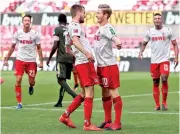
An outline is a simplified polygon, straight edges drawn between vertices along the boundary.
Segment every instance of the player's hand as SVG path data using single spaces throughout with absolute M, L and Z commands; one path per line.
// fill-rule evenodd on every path
M 95 62 L 93 55 L 87 51 L 85 54 L 85 55 L 89 61 L 90 62 Z
M 144 53 L 140 52 L 139 53 L 138 59 L 141 60 L 142 60 L 143 56 L 143 54 Z
M 118 50 L 120 50 L 122 45 L 121 44 L 117 44 L 116 46 Z
M 6 60 L 5 59 L 3 65 L 6 66 L 8 66 L 8 61 Z
M 37 66 L 40 68 L 43 68 L 43 62 L 39 62 L 41 63 Z
M 177 66 L 179 61 L 178 62 L 178 58 L 175 58 L 174 61 L 174 65 L 175 63 L 174 70 Z

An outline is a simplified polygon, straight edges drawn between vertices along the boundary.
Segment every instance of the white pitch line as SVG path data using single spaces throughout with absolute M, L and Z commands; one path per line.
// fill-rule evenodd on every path
M 127 113 L 134 114 L 158 114 L 171 115 L 179 115 L 180 113 L 175 113 L 161 112 L 162 113 L 158 112 L 129 112 Z
M 153 94 L 151 93 L 147 94 L 138 94 L 132 95 L 120 96 L 123 98 L 138 97 L 149 96 L 150 96 Z M 32 104 L 22 105 L 25 106 L 39 106 L 53 104 L 57 102 L 47 102 L 49 103 L 44 103 Z M 102 99 L 103 98 L 95 98 L 94 101 L 98 101 Z M 178 92 L 168 92 L 169 94 L 173 94 L 177 93 L 178 95 Z M 70 103 L 73 101 L 63 101 L 63 103 Z M 7 106 L 10 107 L 17 107 L 15 106 Z
M 162 113 L 158 112 L 126 112 L 129 114 L 150 114 L 161 115 L 159 114 L 164 115 L 179 115 L 179 113 L 175 113 L 161 112 Z M 64 113 L 65 109 L 53 109 L 39 108 L 24 108 L 21 110 L 28 110 L 43 111 L 63 111 Z M 1 109 L 5 109 L 16 110 L 18 110 L 12 107 L 1 107 Z M 93 110 L 93 112 L 99 113 L 103 113 L 105 111 L 101 110 Z M 81 109 L 76 109 L 77 112 L 82 112 L 85 110 Z
M 150 96 L 153 94 L 151 93 L 147 94 L 142 94 L 132 95 L 122 96 L 122 98 L 128 98 L 133 97 L 137 97 Z M 177 93 L 178 95 L 178 92 L 168 92 L 168 94 L 173 94 Z
M 25 106 L 39 106 L 44 105 L 55 104 L 57 102 L 47 102 L 49 103 L 44 103 L 32 104 L 22 105 Z M 63 101 L 63 103 L 71 103 L 73 101 Z M 101 99 L 101 98 L 95 98 L 94 101 L 102 100 Z M 7 106 L 10 107 L 17 107 L 15 106 Z
M 53 109 L 39 108 L 29 108 L 25 107 L 27 108 L 22 108 L 22 110 L 30 110 L 43 111 L 64 111 L 67 109 Z M 14 110 L 18 110 L 20 109 L 16 109 L 12 107 L 1 107 L 1 109 L 9 109 Z M 93 110 L 93 112 L 98 112 L 102 113 L 105 111 L 101 110 Z M 77 112 L 82 112 L 85 110 L 81 109 L 76 109 Z

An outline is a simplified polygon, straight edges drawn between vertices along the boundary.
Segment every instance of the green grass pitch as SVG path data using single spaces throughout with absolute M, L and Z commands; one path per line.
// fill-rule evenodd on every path
M 169 83 L 169 89 L 168 102 L 169 110 L 164 112 L 165 111 L 154 111 L 154 103 L 152 95 L 152 83 L 150 73 L 146 72 L 134 72 L 122 73 L 120 74 L 121 84 L 119 91 L 122 97 L 123 101 L 123 109 L 122 122 L 123 128 L 119 131 L 85 132 L 82 130 L 83 124 L 83 104 L 79 107 L 77 111 L 72 114 L 71 117 L 77 128 L 73 129 L 68 128 L 59 122 L 58 119 L 68 105 L 72 99 L 67 93 L 65 93 L 64 102 L 62 108 L 54 108 L 53 106 L 57 100 L 59 91 L 59 86 L 56 80 L 56 72 L 38 72 L 36 80 L 35 92 L 31 97 L 28 93 L 28 80 L 26 75 L 24 75 L 22 84 L 23 92 L 23 109 L 17 110 L 13 107 L 17 104 L 16 102 L 14 88 L 15 78 L 13 72 L 2 72 L 2 76 L 5 81 L 1 87 L 1 130 L 2 134 L 93 134 L 97 133 L 104 134 L 179 134 L 179 96 L 178 92 L 179 86 L 179 82 L 178 73 L 174 73 L 170 74 Z M 99 86 L 95 86 L 95 97 L 93 110 L 92 121 L 94 124 L 99 125 L 103 121 L 104 117 L 102 105 L 101 100 L 101 90 Z M 69 85 L 73 88 L 73 80 L 68 81 Z M 78 89 L 77 93 L 81 91 Z

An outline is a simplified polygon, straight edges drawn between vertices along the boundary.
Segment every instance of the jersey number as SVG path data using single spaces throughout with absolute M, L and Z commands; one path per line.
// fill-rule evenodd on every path
M 108 79 L 106 78 L 102 78 L 102 82 L 104 86 L 107 86 L 108 84 Z
M 35 77 L 35 70 L 29 70 L 29 76 L 34 77 Z
M 169 69 L 168 65 L 166 64 L 164 64 L 164 71 L 168 71 Z

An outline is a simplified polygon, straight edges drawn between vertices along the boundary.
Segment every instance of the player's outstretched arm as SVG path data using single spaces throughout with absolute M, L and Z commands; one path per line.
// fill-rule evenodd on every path
M 49 63 L 52 57 L 56 51 L 58 47 L 59 41 L 54 41 L 54 44 L 52 48 L 48 59 L 46 63 L 47 65 L 48 67 L 49 65 Z
M 43 58 L 42 49 L 40 44 L 37 44 L 37 49 L 39 57 L 40 63 L 38 66 L 39 68 L 43 68 Z
M 85 50 L 83 46 L 79 40 L 79 37 L 77 36 L 73 36 L 72 38 L 73 44 L 76 48 L 84 54 L 90 62 L 94 61 L 94 58 L 92 54 Z
M 176 40 L 173 40 L 171 41 L 174 49 L 175 59 L 174 58 L 175 67 L 174 67 L 175 69 L 178 64 L 178 62 L 179 50 L 178 45 Z
M 116 43 L 117 49 L 121 49 L 122 44 L 121 43 L 120 39 L 116 36 L 113 36 L 112 39 L 112 41 Z
M 140 47 L 140 50 L 138 58 L 141 60 L 143 57 L 143 53 L 145 49 L 147 44 L 149 43 L 145 41 L 143 41 Z
M 10 47 L 7 55 L 4 59 L 4 65 L 7 66 L 8 65 L 8 61 L 13 52 L 14 52 L 16 44 L 12 44 L 11 47 Z

